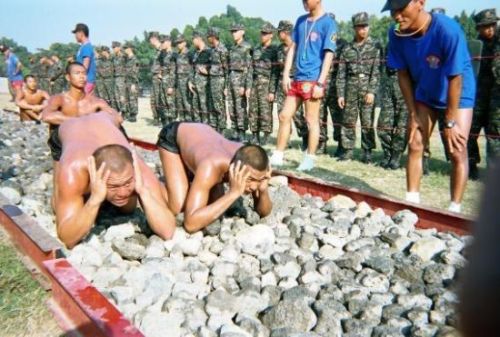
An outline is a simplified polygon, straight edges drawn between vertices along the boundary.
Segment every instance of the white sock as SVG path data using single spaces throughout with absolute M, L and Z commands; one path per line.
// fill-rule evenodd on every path
M 449 206 L 448 210 L 452 212 L 460 213 L 461 211 L 461 205 L 462 204 L 458 203 L 452 201 Z
M 406 192 L 406 201 L 419 204 L 420 202 L 420 193 L 418 192 Z

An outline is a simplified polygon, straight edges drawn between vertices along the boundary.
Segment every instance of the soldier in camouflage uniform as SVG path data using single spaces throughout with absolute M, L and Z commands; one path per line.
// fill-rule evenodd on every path
M 29 63 L 30 75 L 31 75 L 38 81 L 40 77 L 40 65 L 38 57 L 38 55 L 31 55 L 29 59 Z
M 369 36 L 369 15 L 365 12 L 355 14 L 352 18 L 355 34 L 354 40 L 345 47 L 340 55 L 339 71 L 336 82 L 339 107 L 345 109 L 342 120 L 341 133 L 341 143 L 343 150 L 340 160 L 352 160 L 353 150 L 355 145 L 356 135 L 355 131 L 358 114 L 361 120 L 362 146 L 364 152 L 362 160 L 365 163 L 371 163 L 371 152 L 375 147 L 374 114 L 374 101 L 379 82 L 380 72 L 379 66 L 381 49 Z
M 381 80 L 381 110 L 378 121 L 378 134 L 382 147 L 384 155 L 381 166 L 385 168 L 389 168 L 395 170 L 401 168 L 401 157 L 405 150 L 407 143 L 407 131 L 408 113 L 406 109 L 406 105 L 400 89 L 397 74 L 397 70 L 391 69 L 385 65 L 382 65 Z
M 40 64 L 39 71 L 40 71 L 38 80 L 39 88 L 44 91 L 49 92 L 50 88 L 50 77 L 49 72 L 52 62 L 47 56 L 41 56 L 39 64 Z
M 112 62 L 113 60 L 114 82 L 114 86 L 115 110 L 120 111 L 125 116 L 127 115 L 126 88 L 126 80 L 127 70 L 125 66 L 125 57 L 121 49 L 121 43 L 116 41 L 112 42 L 113 53 Z
M 229 50 L 229 89 L 230 93 L 229 102 L 229 110 L 234 134 L 232 139 L 236 141 L 245 141 L 245 133 L 248 126 L 247 105 L 247 101 L 250 95 L 252 84 L 253 71 L 251 66 L 252 58 L 252 48 L 250 44 L 244 40 L 245 27 L 241 24 L 233 24 L 230 29 L 235 43 Z
M 273 128 L 273 120 L 272 111 L 278 84 L 279 69 L 277 64 L 278 58 L 278 47 L 272 44 L 274 28 L 271 24 L 265 23 L 261 28 L 261 45 L 253 50 L 252 60 L 253 74 L 253 83 L 249 107 L 249 114 L 250 130 L 253 135 L 249 143 L 263 145 L 267 144 Z
M 50 92 L 52 95 L 55 94 L 60 93 L 64 91 L 65 81 L 65 70 L 63 65 L 60 59 L 57 55 L 51 55 L 51 59 L 53 63 L 49 72 L 50 78 Z
M 193 121 L 209 124 L 210 109 L 209 104 L 209 69 L 211 51 L 205 43 L 202 34 L 196 30 L 193 34 L 192 42 L 196 50 L 193 55 L 192 64 L 193 62 L 192 74 L 188 86 L 193 96 L 192 107 Z
M 164 106 L 162 111 L 164 111 L 163 118 L 161 122 L 163 126 L 174 121 L 177 119 L 177 113 L 175 97 L 175 54 L 172 47 L 171 37 L 165 34 L 162 38 L 161 48 L 162 52 L 161 61 L 161 76 L 163 93 L 162 97 Z
M 207 38 L 211 48 L 209 72 L 210 104 L 210 112 L 209 125 L 222 134 L 226 128 L 226 99 L 227 87 L 228 65 L 228 50 L 220 40 L 220 31 L 216 28 L 210 28 L 208 31 Z
M 188 50 L 186 41 L 184 35 L 179 35 L 175 41 L 177 49 L 176 59 L 175 57 L 176 71 L 176 90 L 177 108 L 180 121 L 193 121 L 192 110 L 192 94 L 189 89 L 188 84 L 192 74 L 192 56 L 189 50 Z
M 99 58 L 96 61 L 96 89 L 99 97 L 103 99 L 111 106 L 115 105 L 114 86 L 114 77 L 113 62 L 110 54 L 110 50 L 108 46 L 104 46 L 100 48 Z
M 492 159 L 500 154 L 500 138 L 494 138 L 499 136 L 500 120 L 500 111 L 498 85 L 499 79 L 498 69 L 493 68 L 494 63 L 498 67 L 498 59 L 495 58 L 495 53 L 500 52 L 500 36 L 498 36 L 497 25 L 498 18 L 495 9 L 486 9 L 477 13 L 474 19 L 479 34 L 478 38 L 483 42 L 482 56 L 479 74 L 477 80 L 477 86 L 476 103 L 468 143 L 469 167 L 469 177 L 473 179 L 479 179 L 477 164 L 481 161 L 479 148 L 477 140 L 480 132 L 484 127 L 487 138 L 487 160 L 488 164 L 492 164 Z
M 136 122 L 137 118 L 138 110 L 139 86 L 139 62 L 133 51 L 133 45 L 130 43 L 126 43 L 124 46 L 125 55 L 124 56 L 124 65 L 127 70 L 125 80 L 126 94 L 125 92 L 126 104 L 126 113 L 124 117 L 127 121 Z
M 154 122 L 159 125 L 162 119 L 163 121 L 164 111 L 163 111 L 165 104 L 163 99 L 162 76 L 161 70 L 162 66 L 162 58 L 163 54 L 161 48 L 160 37 L 158 32 L 149 32 L 149 41 L 153 48 L 155 48 L 155 54 L 151 68 L 152 78 L 152 84 L 150 98 L 150 103 L 153 115 Z

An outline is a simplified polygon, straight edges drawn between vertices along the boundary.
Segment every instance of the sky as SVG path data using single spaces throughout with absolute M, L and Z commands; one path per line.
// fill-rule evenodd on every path
M 135 36 L 142 37 L 142 31 L 156 30 L 166 34 L 176 27 L 181 30 L 188 24 L 195 25 L 200 16 L 209 17 L 225 13 L 227 4 L 234 5 L 243 16 L 260 17 L 276 25 L 281 18 L 293 20 L 304 13 L 301 1 L 297 0 L 82 0 L 78 1 L 66 0 L 16 0 L 14 1 L 2 1 L 0 8 L 2 15 L 0 22 L 0 35 L 13 39 L 33 52 L 38 48 L 44 48 L 55 42 L 74 42 L 74 36 L 70 32 L 78 22 L 85 22 L 90 27 L 90 38 L 93 43 L 110 45 L 111 41 L 131 39 Z M 349 20 L 354 13 L 365 11 L 371 14 L 381 15 L 380 11 L 386 0 L 361 0 L 355 1 L 323 0 L 323 6 L 329 12 L 333 12 L 341 20 Z M 450 17 L 464 10 L 468 13 L 487 8 L 495 8 L 499 0 L 427 0 L 426 8 L 445 7 Z

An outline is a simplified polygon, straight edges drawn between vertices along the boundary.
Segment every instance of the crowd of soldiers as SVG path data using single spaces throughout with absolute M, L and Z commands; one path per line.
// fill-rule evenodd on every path
M 281 85 L 282 73 L 287 52 L 292 43 L 293 23 L 282 19 L 276 29 L 267 22 L 260 28 L 261 40 L 259 46 L 253 46 L 245 40 L 245 27 L 237 22 L 229 28 L 235 43 L 226 47 L 220 40 L 220 29 L 211 26 L 205 34 L 195 31 L 190 42 L 181 34 L 175 38 L 156 32 L 150 32 L 148 38 L 156 53 L 151 67 L 152 81 L 150 102 L 156 124 L 165 125 L 176 120 L 206 123 L 235 141 L 264 145 L 268 143 L 273 129 L 273 105 L 277 104 L 277 112 L 281 111 L 286 96 Z M 384 62 L 386 47 L 370 37 L 368 12 L 361 12 L 352 16 L 354 35 L 353 41 L 337 40 L 337 48 L 320 114 L 320 138 L 318 153 L 327 154 L 328 128 L 328 114 L 333 122 L 333 139 L 338 142 L 337 151 L 330 155 L 342 160 L 352 160 L 356 138 L 356 124 L 359 117 L 361 124 L 361 147 L 363 151 L 362 162 L 372 163 L 372 151 L 375 147 L 377 133 L 383 150 L 382 168 L 398 169 L 407 144 L 407 110 L 398 84 L 396 71 L 388 68 Z M 480 11 L 474 18 L 483 49 L 478 76 L 478 96 L 468 149 L 470 158 L 471 177 L 477 178 L 477 165 L 480 161 L 477 136 L 483 127 L 486 134 L 498 136 L 487 139 L 487 154 L 490 159 L 500 153 L 499 124 L 500 115 L 498 85 L 500 70 L 494 67 L 495 54 L 500 52 L 500 37 L 496 25 L 498 19 L 494 9 Z M 128 120 L 134 122 L 138 113 L 139 79 L 139 65 L 131 43 L 112 42 L 112 50 L 105 46 L 96 48 L 97 71 L 96 94 L 105 100 Z M 42 88 L 52 94 L 64 90 L 64 70 L 58 56 L 32 58 L 31 68 Z M 302 150 L 307 148 L 308 128 L 301 108 L 293 119 L 298 136 L 302 138 Z M 431 152 L 427 148 L 424 160 L 424 173 L 428 172 L 427 162 Z M 375 107 L 381 108 L 377 123 L 375 117 Z M 272 42 L 275 32 L 280 42 L 279 46 Z M 227 113 L 231 123 L 231 133 L 227 128 Z M 444 9 L 436 8 L 431 12 L 444 13 Z M 487 34 L 488 26 L 493 30 L 493 36 Z M 188 41 L 194 48 L 188 49 Z

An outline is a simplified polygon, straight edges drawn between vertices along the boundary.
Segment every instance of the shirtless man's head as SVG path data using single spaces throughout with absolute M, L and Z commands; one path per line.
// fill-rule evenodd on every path
M 37 81 L 33 75 L 28 75 L 24 78 L 25 86 L 29 91 L 36 92 L 38 85 Z
M 134 193 L 135 180 L 132 154 L 129 149 L 121 145 L 115 144 L 109 144 L 101 147 L 94 151 L 93 155 L 96 167 L 99 168 L 104 164 L 104 170 L 109 171 L 106 182 L 107 189 L 106 200 L 112 204 L 118 207 L 124 206 L 128 203 L 130 198 Z
M 23 89 L 18 92 L 15 99 L 16 104 L 20 109 L 20 117 L 21 121 L 35 121 L 39 122 L 41 119 L 41 112 L 46 106 L 50 97 L 48 93 L 42 90 L 38 89 L 37 79 L 32 75 L 27 75 L 24 79 L 25 84 Z
M 66 70 L 66 79 L 72 88 L 73 87 L 84 90 L 87 79 L 87 72 L 85 68 L 82 63 L 76 62 L 72 62 L 67 65 Z
M 245 145 L 238 149 L 231 161 L 232 165 L 236 166 L 239 162 L 242 167 L 246 166 L 249 172 L 249 176 L 246 182 L 245 190 L 245 194 L 253 193 L 258 190 L 262 183 L 267 183 L 269 170 L 269 159 L 267 153 L 262 147 L 254 145 Z

